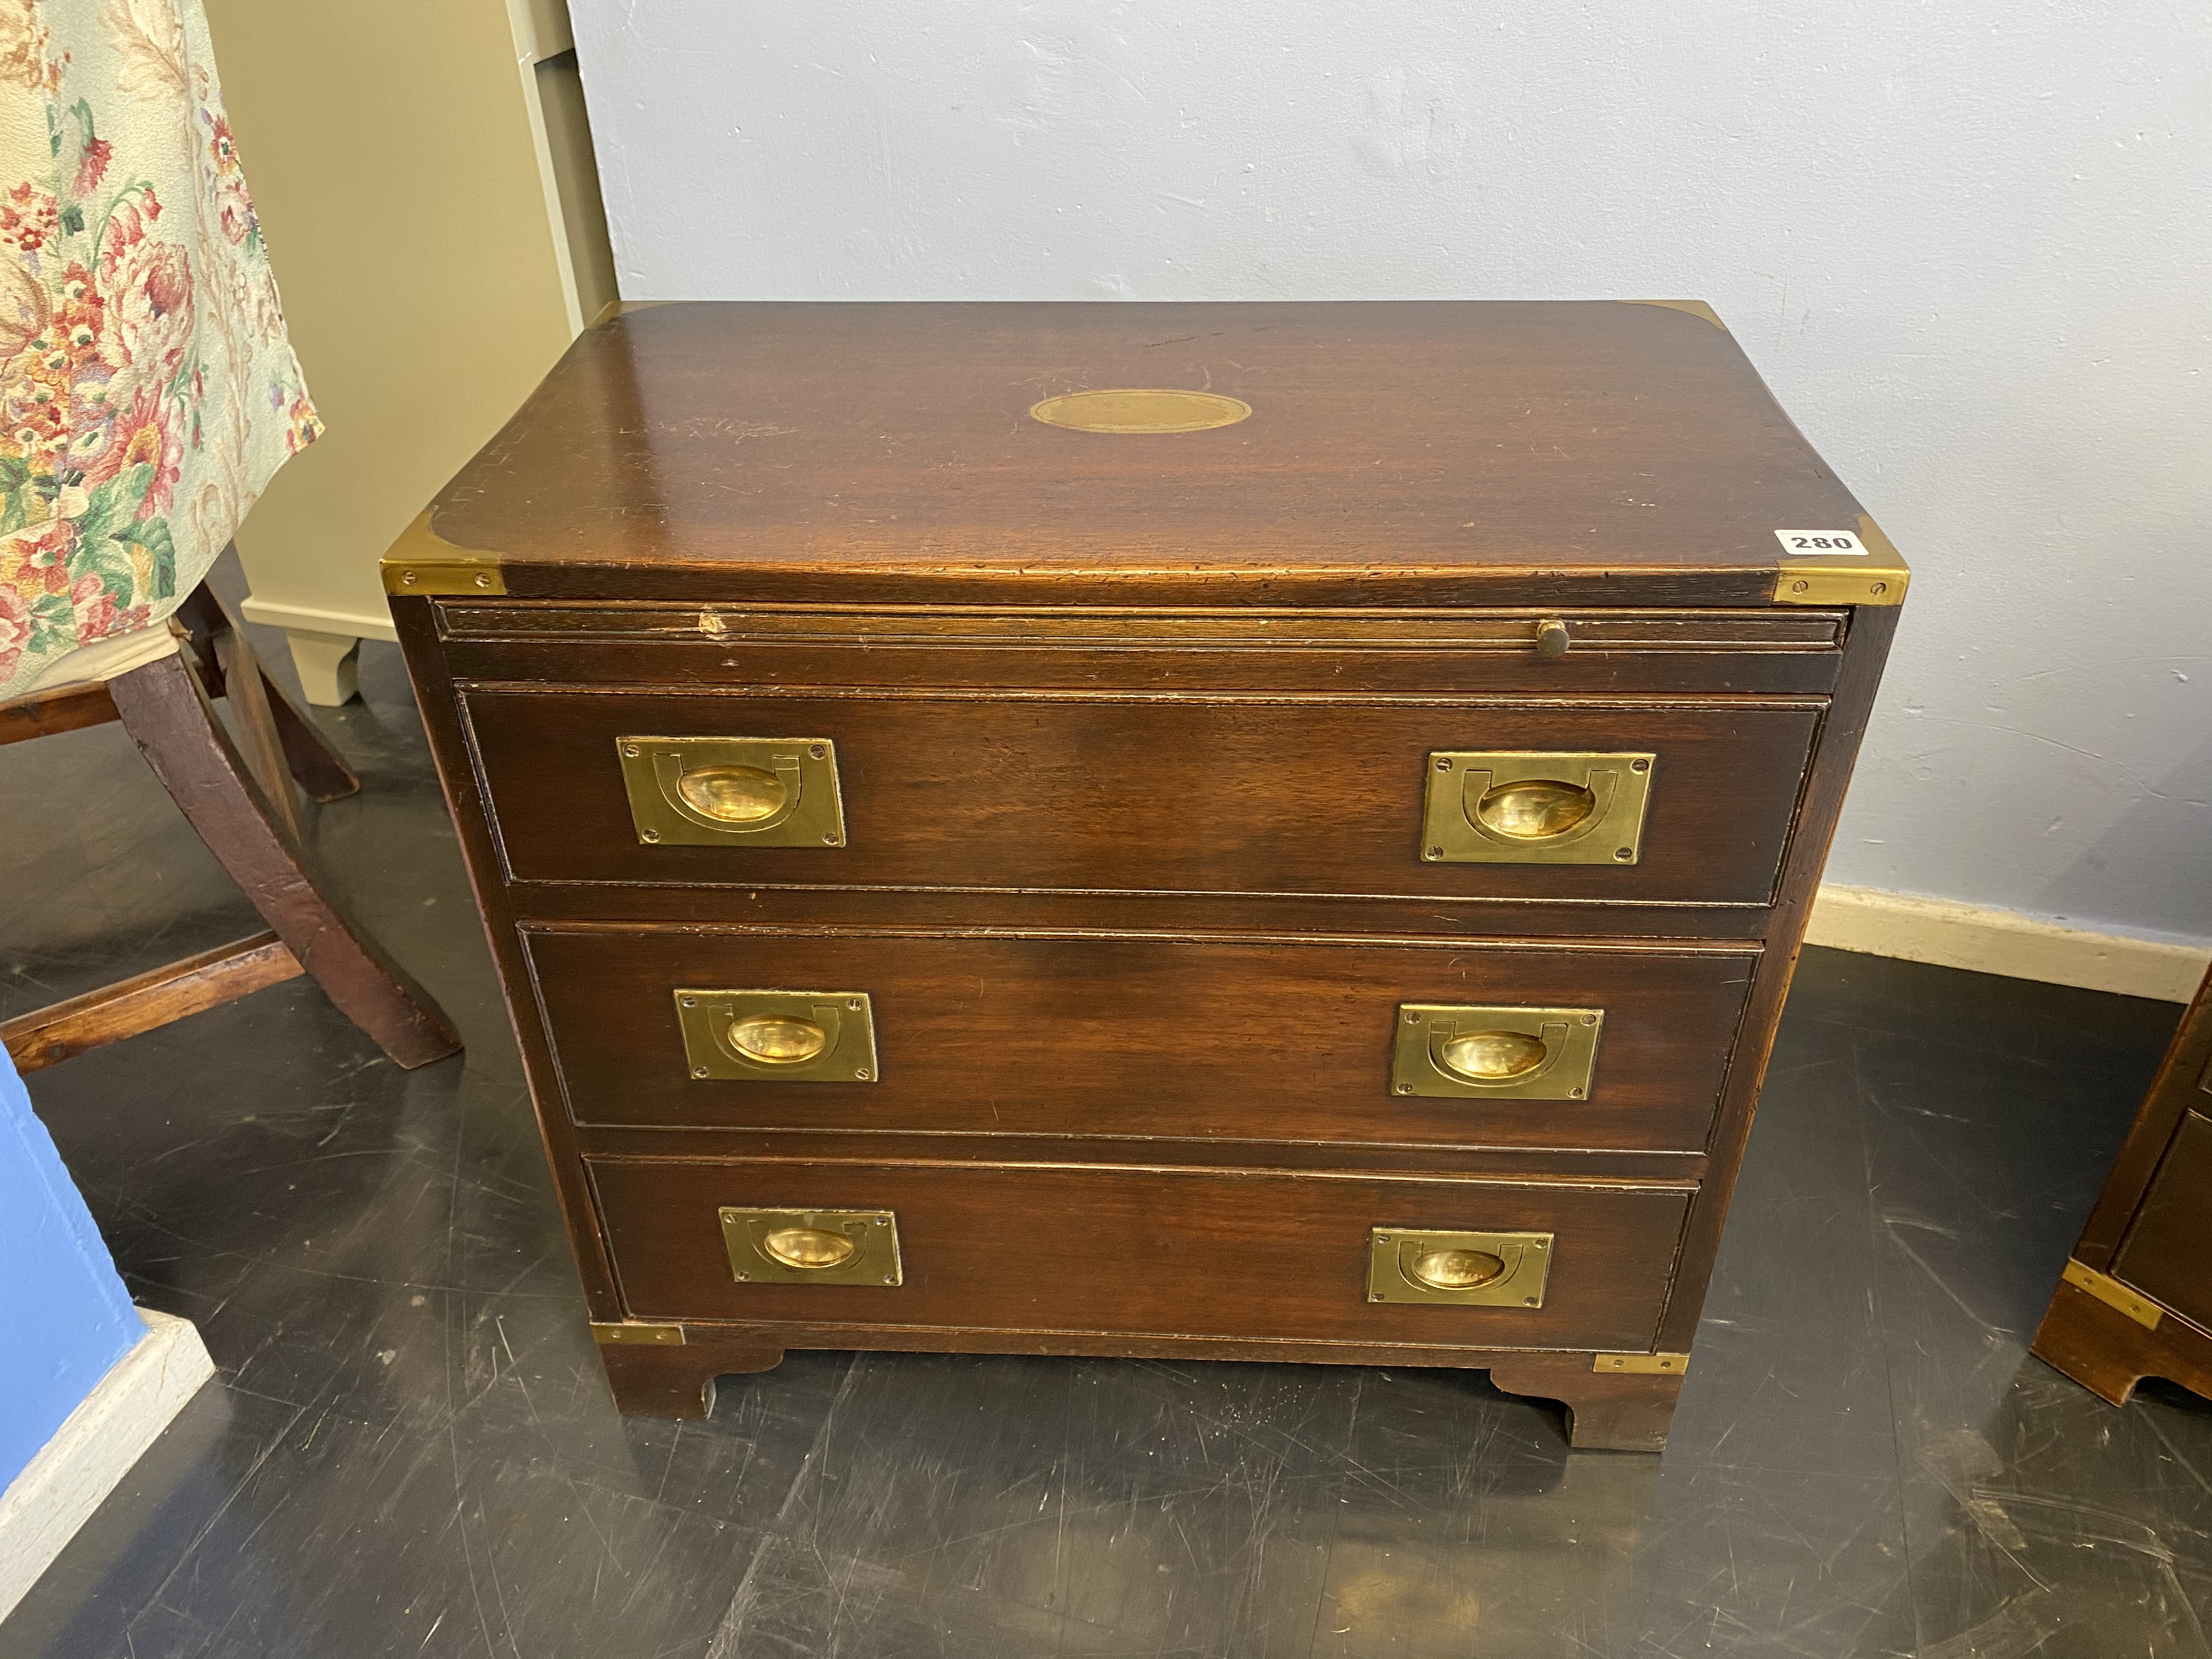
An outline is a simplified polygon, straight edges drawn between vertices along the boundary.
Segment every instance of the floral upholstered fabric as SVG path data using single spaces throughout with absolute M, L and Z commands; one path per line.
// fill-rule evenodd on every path
M 289 342 L 268 257 L 222 106 L 202 0 L 0 0 L 0 700 L 20 693 L 76 648 L 158 623 L 196 586 L 277 467 L 321 431 Z

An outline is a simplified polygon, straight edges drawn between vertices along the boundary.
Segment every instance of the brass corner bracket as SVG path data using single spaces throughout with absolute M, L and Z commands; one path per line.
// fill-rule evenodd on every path
M 2145 1328 L 2156 1329 L 2162 1321 L 2163 1309 L 2114 1279 L 2069 1257 L 2062 1272 L 2062 1280 L 2112 1307 Z
M 1673 309 L 1702 319 L 1725 333 L 1729 331 L 1725 324 L 1709 303 L 1697 300 L 1638 300 L 1626 302 Z
M 381 562 L 382 585 L 388 595 L 505 595 L 506 590 L 498 555 L 457 547 L 441 538 L 430 528 L 431 509 L 426 508 L 397 539 Z
M 1771 601 L 1778 605 L 1893 606 L 1902 605 L 1911 575 L 1898 550 L 1870 517 L 1860 514 L 1857 517 L 1858 536 L 1869 551 L 1863 559 L 1826 563 L 1791 564 L 1778 570 Z
M 636 1321 L 625 1321 L 617 1322 L 592 1322 L 591 1328 L 595 1342 L 603 1346 L 685 1346 L 684 1329 L 680 1324 Z
M 1593 1356 L 1592 1371 L 1601 1374 L 1650 1374 L 1681 1375 L 1686 1372 L 1689 1358 L 1688 1354 L 1667 1352 L 1646 1353 L 1601 1353 Z
M 615 300 L 603 306 L 587 326 L 596 328 L 618 318 L 675 302 L 662 301 L 637 301 Z

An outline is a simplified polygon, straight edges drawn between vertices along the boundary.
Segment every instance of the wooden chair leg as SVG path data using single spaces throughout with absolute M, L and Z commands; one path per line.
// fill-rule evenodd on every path
M 321 805 L 357 793 L 360 782 L 307 716 L 270 673 L 247 637 L 204 582 L 179 607 L 177 617 L 200 664 L 204 687 L 210 698 L 228 696 L 243 728 L 258 723 L 258 732 L 246 736 L 249 757 L 265 744 L 271 757 L 280 748 L 285 766 L 313 800 Z M 273 795 L 282 792 L 266 779 L 263 787 Z M 250 673 L 232 665 L 251 663 Z M 269 744 L 265 734 L 273 728 L 274 744 Z
M 233 628 L 218 635 L 215 642 L 234 720 L 235 738 L 246 763 L 289 841 L 298 846 L 305 839 L 288 764 L 256 659 L 241 632 Z
M 318 728 L 275 680 L 256 656 L 255 663 L 289 772 L 315 804 L 324 804 L 353 794 L 360 790 L 360 781 L 327 743 Z
M 107 684 L 125 728 L 189 822 L 275 933 L 341 1011 L 404 1068 L 419 1066 L 457 1052 L 461 1044 L 447 1019 L 416 984 L 337 912 L 306 870 L 298 848 L 211 708 L 199 680 L 181 656 L 172 656 L 115 678 Z
M 0 1024 L 0 1046 L 5 1046 L 19 1073 L 27 1073 L 109 1043 L 159 1027 L 301 974 L 300 963 L 274 933 L 266 933 L 210 950 Z

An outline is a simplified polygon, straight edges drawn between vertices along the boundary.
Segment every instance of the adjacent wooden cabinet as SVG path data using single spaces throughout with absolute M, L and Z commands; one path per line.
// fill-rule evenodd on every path
M 2032 1349 L 2039 1356 L 2114 1405 L 2124 1404 L 2145 1376 L 2163 1377 L 2212 1399 L 2212 976 L 2209 976 L 2187 1012 L 2058 1285 Z
M 387 558 L 385 581 L 497 956 L 610 1377 L 625 1410 L 699 1414 L 720 1375 L 765 1369 L 796 1346 L 1462 1365 L 1570 1406 L 1574 1444 L 1656 1449 L 1665 1439 L 1778 1012 L 1908 577 L 1881 532 L 1803 441 L 1711 311 L 1692 303 L 673 306 L 630 309 L 592 330 Z

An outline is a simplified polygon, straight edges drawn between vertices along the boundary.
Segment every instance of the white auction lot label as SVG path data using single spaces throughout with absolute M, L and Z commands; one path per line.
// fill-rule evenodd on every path
M 1869 551 L 1854 532 L 1838 531 L 1776 530 L 1775 533 L 1787 552 L 1794 556 L 1864 556 Z

